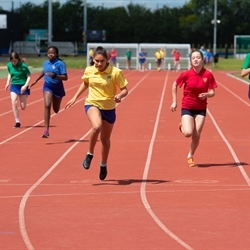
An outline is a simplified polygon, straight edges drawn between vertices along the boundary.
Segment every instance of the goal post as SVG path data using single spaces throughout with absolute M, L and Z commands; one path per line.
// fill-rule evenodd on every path
M 239 59 L 244 59 L 246 55 L 246 54 L 250 53 L 250 35 L 235 35 L 234 38 L 234 58 Z
M 191 67 L 190 62 L 190 58 L 189 56 L 191 52 L 191 48 L 190 44 L 156 44 L 140 43 L 139 46 L 139 50 L 143 49 L 147 54 L 146 61 L 147 59 L 147 65 L 152 67 L 150 68 L 152 69 L 156 69 L 157 67 L 155 57 L 155 52 L 159 49 L 163 49 L 165 53 L 164 61 L 163 65 L 163 69 L 167 69 L 169 70 L 173 68 L 173 57 L 171 54 L 173 49 L 178 49 L 181 55 L 180 59 L 180 63 L 179 65 L 180 69 L 188 69 Z
M 155 53 L 157 49 L 163 49 L 165 52 L 164 64 L 163 68 L 169 70 L 173 68 L 173 57 L 171 53 L 173 49 L 178 49 L 181 55 L 180 59 L 180 63 L 179 65 L 180 69 L 188 69 L 191 67 L 190 60 L 189 56 L 191 52 L 191 48 L 190 44 L 168 44 L 162 43 L 164 44 L 142 43 L 87 43 L 87 63 L 88 65 L 89 52 L 91 48 L 95 49 L 96 47 L 101 46 L 109 51 L 113 48 L 117 49 L 118 54 L 117 59 L 117 65 L 119 68 L 126 69 L 126 60 L 125 53 L 127 49 L 130 49 L 132 53 L 131 62 L 131 69 L 139 69 L 139 52 L 143 49 L 146 53 L 146 57 L 147 67 L 150 69 L 156 69 L 157 67 L 155 59 Z
M 87 46 L 87 62 L 88 64 L 89 52 L 91 48 L 95 48 L 93 49 L 97 48 L 98 46 L 102 46 L 105 49 L 109 51 L 113 48 L 115 48 L 117 51 L 117 67 L 125 69 L 126 67 L 126 62 L 125 51 L 126 53 L 127 49 L 130 49 L 131 53 L 131 69 L 137 69 L 138 67 L 138 61 L 139 45 L 136 43 L 88 43 Z

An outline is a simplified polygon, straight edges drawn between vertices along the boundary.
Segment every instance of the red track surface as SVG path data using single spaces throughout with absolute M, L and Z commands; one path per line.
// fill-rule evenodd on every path
M 34 87 L 28 101 L 29 105 L 25 111 L 21 111 L 22 129 L 13 129 L 14 121 L 8 92 L 4 91 L 6 79 L 0 79 L 1 88 L 0 95 L 0 154 L 1 158 L 0 177 L 0 249 L 7 250 L 37 249 L 98 250 L 186 249 L 237 250 L 250 249 L 249 229 L 250 225 L 250 188 L 249 119 L 250 103 L 247 98 L 247 88 L 246 84 L 230 77 L 224 72 L 213 72 L 219 84 L 215 98 L 209 99 L 209 110 L 200 145 L 195 156 L 198 167 L 188 168 L 186 161 L 190 140 L 184 138 L 178 129 L 180 110 L 174 113 L 170 113 L 171 98 L 171 87 L 178 73 L 165 71 L 160 72 L 152 71 L 143 72 L 133 71 L 125 71 L 129 84 L 130 93 L 117 108 L 117 120 L 112 136 L 112 146 L 110 154 L 107 180 L 99 181 L 100 142 L 98 142 L 91 168 L 87 170 L 83 169 L 82 162 L 87 149 L 90 124 L 83 110 L 84 97 L 70 109 L 64 110 L 64 105 L 73 96 L 81 82 L 82 70 L 69 70 L 69 79 L 65 84 L 67 95 L 63 100 L 61 112 L 51 118 L 51 136 L 48 140 L 40 138 L 43 131 L 43 116 L 42 81 Z

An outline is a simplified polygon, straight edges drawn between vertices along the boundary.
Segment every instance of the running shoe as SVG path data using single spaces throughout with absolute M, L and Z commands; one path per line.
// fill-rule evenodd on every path
M 104 180 L 106 178 L 107 174 L 107 166 L 100 166 L 100 171 L 99 176 L 100 180 Z
M 21 126 L 20 122 L 16 122 L 14 126 L 12 127 L 15 128 L 20 128 Z
M 49 132 L 48 131 L 44 131 L 44 132 L 41 137 L 42 138 L 49 138 Z
M 85 169 L 89 169 L 91 164 L 92 158 L 93 160 L 93 155 L 89 154 L 88 153 L 85 157 L 85 158 L 83 162 L 83 166 Z
M 194 167 L 195 165 L 193 157 L 188 157 L 187 159 L 189 167 Z

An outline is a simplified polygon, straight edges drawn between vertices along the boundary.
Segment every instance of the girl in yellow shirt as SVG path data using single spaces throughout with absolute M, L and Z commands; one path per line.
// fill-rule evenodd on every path
M 102 150 L 101 148 L 102 155 L 100 165 L 100 172 L 99 176 L 100 180 L 104 180 L 107 175 L 107 163 L 110 147 L 110 139 L 112 131 L 116 118 L 115 108 L 117 103 L 120 103 L 121 101 L 128 93 L 127 85 L 128 83 L 121 70 L 109 64 L 108 60 L 109 60 L 107 51 L 103 47 L 99 46 L 94 50 L 92 66 L 87 67 L 82 78 L 83 81 L 73 98 L 66 104 L 65 108 L 71 107 L 85 90 L 89 89 L 89 93 L 87 98 L 85 101 L 85 111 L 91 123 L 92 127 L 90 135 L 89 146 L 88 151 L 83 162 L 83 167 L 88 170 L 94 155 L 94 150 L 99 134 L 102 145 Z M 117 93 L 117 88 L 120 88 L 120 93 Z

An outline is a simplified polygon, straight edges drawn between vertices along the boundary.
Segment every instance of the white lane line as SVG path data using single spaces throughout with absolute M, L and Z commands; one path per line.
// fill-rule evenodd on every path
M 248 185 L 250 188 L 250 179 L 246 172 L 245 172 L 244 168 L 240 162 L 240 161 L 237 156 L 233 148 L 226 138 L 221 130 L 218 125 L 214 118 L 208 108 L 207 111 L 215 127 L 223 140 L 227 146 L 231 154 L 232 155 L 235 162 L 240 171 Z
M 166 87 L 169 74 L 169 72 L 168 72 L 165 79 L 161 97 L 159 104 L 157 115 L 155 121 L 155 123 L 152 136 L 150 142 L 146 162 L 142 179 L 143 179 L 141 186 L 141 198 L 145 208 L 150 215 L 159 227 L 167 234 L 179 244 L 183 246 L 185 249 L 189 250 L 193 250 L 193 248 L 186 243 L 175 234 L 163 224 L 159 218 L 156 215 L 151 208 L 150 205 L 147 200 L 146 193 L 146 182 L 148 175 L 151 160 L 152 156 L 153 148 L 158 128 L 159 121 L 163 103 L 164 97 L 166 91 Z
M 24 242 L 28 250 L 34 250 L 34 248 L 30 240 L 26 229 L 25 222 L 25 209 L 27 201 L 30 196 L 30 195 L 35 188 L 45 179 L 49 176 L 49 175 L 66 157 L 79 143 L 79 142 L 87 137 L 91 130 L 90 130 L 84 135 L 67 150 L 48 170 L 44 175 L 27 190 L 22 199 L 19 206 L 19 229 Z M 141 77 L 140 81 L 130 90 L 129 89 L 129 94 L 131 94 L 139 85 L 150 73 L 149 71 L 142 79 Z

